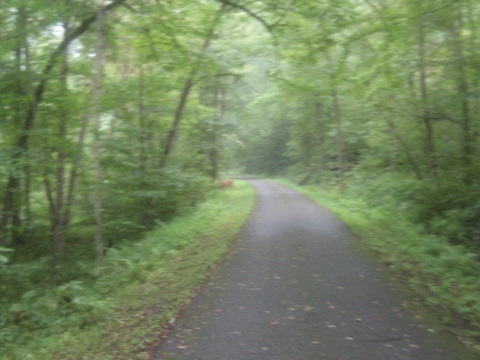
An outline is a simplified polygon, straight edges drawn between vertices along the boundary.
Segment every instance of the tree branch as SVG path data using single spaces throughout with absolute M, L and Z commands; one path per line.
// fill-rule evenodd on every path
M 232 76 L 237 77 L 240 75 L 235 73 L 227 72 L 229 73 L 225 73 L 217 74 L 213 76 L 206 75 L 199 78 L 192 84 L 195 85 L 200 82 L 211 77 L 216 78 L 228 76 Z
M 463 126 L 462 125 L 461 121 L 457 120 L 453 117 L 445 113 L 441 112 L 436 113 L 434 112 L 429 115 L 431 116 L 426 117 L 423 115 L 419 115 L 409 111 L 406 111 L 396 107 L 383 105 L 376 105 L 377 108 L 386 109 L 407 116 L 409 116 L 415 119 L 428 120 L 442 120 L 450 122 L 459 126 Z M 472 133 L 476 135 L 476 136 L 480 136 L 480 132 L 476 131 L 475 129 L 471 129 Z
M 120 4 L 131 11 L 131 12 L 136 13 L 138 12 L 133 8 L 133 7 L 126 3 L 124 3 Z
M 225 5 L 227 5 L 238 9 L 241 10 L 261 23 L 267 30 L 267 31 L 271 32 L 274 26 L 270 25 L 263 19 L 255 13 L 250 10 L 247 8 L 239 4 L 232 2 L 229 0 L 217 0 L 220 2 Z
M 98 13 L 94 12 L 91 16 L 83 20 L 82 23 L 67 34 L 54 52 L 53 52 L 43 70 L 38 84 L 34 92 L 34 97 L 28 111 L 23 127 L 22 135 L 20 137 L 17 143 L 17 147 L 23 150 L 27 150 L 28 147 L 29 133 L 34 124 L 38 107 L 42 100 L 45 89 L 48 82 L 48 76 L 60 57 L 72 42 L 88 30 L 91 25 L 97 20 Z M 105 13 L 126 2 L 128 0 L 115 0 L 103 8 Z

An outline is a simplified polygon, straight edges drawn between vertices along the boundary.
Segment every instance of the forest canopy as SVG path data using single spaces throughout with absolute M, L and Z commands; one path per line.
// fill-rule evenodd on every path
M 480 167 L 478 148 L 480 101 L 480 4 L 473 0 L 333 0 L 326 1 L 258 0 L 0 0 L 0 271 L 8 272 L 7 263 L 37 262 L 45 275 L 35 283 L 46 288 L 72 280 L 74 258 L 89 258 L 101 263 L 107 249 L 135 239 L 138 234 L 168 221 L 189 210 L 205 197 L 208 189 L 227 172 L 289 177 L 301 184 L 321 184 L 367 200 L 371 206 L 407 213 L 409 218 L 431 232 L 478 253 L 480 249 Z M 3 296 L 17 297 L 29 286 Z
M 0 246 L 13 247 L 36 242 L 40 237 L 56 258 L 61 258 L 71 225 L 93 221 L 97 224 L 97 257 L 118 236 L 169 218 L 185 203 L 200 196 L 189 191 L 205 178 L 216 179 L 223 170 L 271 175 L 292 175 L 302 183 L 331 181 L 345 188 L 348 181 L 359 185 L 372 200 L 386 195 L 404 209 L 410 209 L 416 220 L 462 244 L 476 247 L 478 242 L 478 162 L 477 149 L 479 101 L 478 4 L 472 0 L 419 2 L 411 0 L 393 1 L 359 0 L 311 1 L 99 1 L 44 1 L 2 0 L 0 13 L 2 33 L 0 53 L 1 69 L 1 198 Z
M 229 173 L 288 178 L 364 202 L 374 214 L 401 214 L 424 233 L 450 245 L 469 262 L 480 254 L 480 167 L 478 141 L 480 129 L 480 3 L 475 0 L 257 0 L 0 0 L 0 265 L 0 331 L 0 340 L 21 338 L 16 331 L 27 303 L 33 310 L 21 336 L 54 322 L 45 313 L 64 316 L 57 304 L 73 302 L 65 293 L 84 293 L 84 282 L 94 281 L 107 253 L 117 257 L 122 247 L 134 244 L 147 232 L 195 210 Z M 94 310 L 103 306 L 96 293 L 93 301 L 75 305 L 94 319 Z M 80 329 L 85 325 L 73 311 L 68 313 Z M 135 268 L 135 263 L 121 258 L 118 262 Z M 475 265 L 458 270 L 467 274 Z M 437 248 L 426 247 L 428 252 L 437 253 Z

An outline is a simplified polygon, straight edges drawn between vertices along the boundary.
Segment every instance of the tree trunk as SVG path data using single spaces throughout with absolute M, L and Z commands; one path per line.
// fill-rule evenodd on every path
M 162 161 L 162 165 L 165 165 L 168 158 L 173 150 L 173 146 L 179 131 L 179 128 L 190 92 L 193 85 L 193 79 L 196 73 L 196 69 L 190 73 L 190 74 L 185 83 L 181 94 L 179 103 L 177 107 L 171 129 L 169 133 L 164 151 L 164 158 Z
M 410 151 L 409 147 L 408 146 L 405 142 L 400 136 L 397 131 L 395 125 L 391 119 L 387 115 L 386 120 L 389 128 L 394 139 L 397 140 L 400 145 L 403 149 L 407 158 L 408 161 L 413 171 L 417 178 L 417 179 L 422 180 L 423 178 L 422 174 L 419 169 L 419 167 Z
M 75 188 L 77 179 L 78 171 L 83 154 L 84 150 L 84 141 L 89 121 L 89 117 L 87 114 L 84 118 L 78 137 L 77 146 L 77 150 L 70 171 L 68 186 L 66 205 L 64 210 L 65 214 L 64 216 L 65 222 L 65 233 L 67 233 L 72 219 L 72 214 L 71 214 L 75 199 Z
M 58 127 L 58 135 L 60 143 L 57 149 L 56 176 L 55 202 L 53 207 L 52 222 L 51 226 L 52 230 L 51 263 L 52 261 L 51 281 L 52 285 L 56 287 L 59 267 L 64 253 L 65 239 L 65 211 L 64 207 L 65 203 L 65 177 L 66 155 L 63 144 L 66 140 L 67 134 L 67 120 L 69 117 L 68 107 L 62 104 L 61 114 Z M 67 82 L 69 70 L 68 46 L 64 53 L 60 77 L 62 93 L 67 94 L 68 88 Z M 65 36 L 67 36 L 69 29 L 68 21 L 63 24 Z
M 96 12 L 84 20 L 68 34 L 49 57 L 46 64 L 41 73 L 40 79 L 33 92 L 32 98 L 25 113 L 20 135 L 13 148 L 13 153 L 10 168 L 11 170 L 8 177 L 3 200 L 0 225 L 0 244 L 7 241 L 4 240 L 8 234 L 8 225 L 12 223 L 12 228 L 19 229 L 20 215 L 21 188 L 21 184 L 17 173 L 26 155 L 29 148 L 30 132 L 34 125 L 38 108 L 43 99 L 44 92 L 48 83 L 50 73 L 69 44 L 87 31 L 96 20 L 98 15 Z M 128 0 L 113 0 L 110 4 L 105 7 L 105 11 L 110 11 Z M 18 239 L 17 234 L 14 238 Z
M 316 94 L 315 99 L 315 112 L 317 136 L 320 148 L 322 150 L 319 155 L 320 163 L 318 164 L 321 170 L 325 170 L 327 167 L 327 157 L 325 151 L 323 151 L 326 139 L 326 135 L 324 119 L 324 109 L 323 105 L 322 100 L 319 94 Z
M 141 62 L 139 65 L 138 104 L 139 130 L 139 164 L 140 172 L 143 173 L 146 168 L 146 149 L 147 145 L 146 140 L 146 128 L 145 107 L 144 100 L 145 96 L 144 71 L 143 65 Z
M 337 162 L 339 179 L 340 187 L 343 191 L 346 187 L 345 179 L 344 156 L 345 149 L 344 144 L 344 136 L 342 126 L 342 118 L 338 96 L 337 87 L 333 80 L 332 89 L 332 104 L 333 108 L 334 118 L 336 133 L 337 157 Z
M 24 197 L 22 196 L 21 179 L 25 166 L 16 161 L 18 150 L 15 150 L 13 158 L 8 181 L 4 196 L 2 213 L 0 225 L 0 246 L 4 245 L 11 239 L 13 245 L 20 244 L 23 242 L 22 235 L 22 227 L 21 208 Z M 15 116 L 14 117 L 15 125 L 20 124 L 24 115 L 24 99 L 28 93 L 26 88 L 27 84 L 25 76 L 25 69 L 27 66 L 27 43 L 26 39 L 27 23 L 26 7 L 18 7 L 16 17 L 16 45 L 14 57 L 15 67 L 15 71 L 17 78 L 14 105 Z
M 461 150 L 462 154 L 462 159 L 464 170 L 464 182 L 469 185 L 473 180 L 472 166 L 474 154 L 474 137 L 472 133 L 469 97 L 469 85 L 466 72 L 467 68 L 465 60 L 464 40 L 461 33 L 464 24 L 462 2 L 457 3 L 457 21 L 452 25 L 451 32 L 453 47 L 456 57 L 457 55 L 455 74 L 456 74 L 457 88 L 460 100 L 462 137 L 462 146 Z
M 479 50 L 478 49 L 480 45 L 478 42 L 479 35 L 478 16 L 478 11 L 476 11 L 476 1 L 469 1 L 467 4 L 466 15 L 468 23 L 468 27 L 470 35 L 469 40 L 469 52 L 468 56 L 472 59 L 478 59 L 480 56 Z M 476 96 L 471 99 L 472 103 L 472 112 L 478 114 L 480 113 L 480 97 Z M 476 76 L 470 79 L 470 86 L 474 89 L 478 89 L 480 85 L 480 76 Z M 478 134 L 476 133 L 472 133 L 472 143 L 475 147 Z
M 161 161 L 161 167 L 165 166 L 172 151 L 174 143 L 178 135 L 180 124 L 181 123 L 189 95 L 194 84 L 194 81 L 201 63 L 201 57 L 208 49 L 213 38 L 215 30 L 219 23 L 224 11 L 227 5 L 223 3 L 220 9 L 210 28 L 201 50 L 201 54 L 186 80 L 183 87 L 170 131 L 169 132 Z
M 96 73 L 94 87 L 94 136 L 93 143 L 95 184 L 94 189 L 94 200 L 95 234 L 94 240 L 97 262 L 102 264 L 104 253 L 104 249 L 102 233 L 102 193 L 101 189 L 103 180 L 101 161 L 100 129 L 101 123 L 102 87 L 104 63 L 104 46 L 103 42 L 104 20 L 104 0 L 100 0 L 97 15 L 96 44 L 96 58 L 95 63 Z
M 333 114 L 336 132 L 337 167 L 339 183 L 342 191 L 346 189 L 345 177 L 344 158 L 345 149 L 344 142 L 344 137 L 342 125 L 342 117 L 338 95 L 337 83 L 336 79 L 335 70 L 332 58 L 329 51 L 327 50 L 326 54 L 330 69 L 330 80 L 331 94 Z
M 24 216 L 22 227 L 22 234 L 25 239 L 28 238 L 32 223 L 31 204 L 31 180 L 30 155 L 27 151 L 25 158 L 24 165 L 22 171 L 24 174 L 24 185 L 23 194 L 23 198 L 20 202 L 24 204 Z M 28 28 L 28 17 L 27 10 L 23 9 L 19 24 L 19 33 L 21 42 L 20 46 L 23 50 L 23 66 L 26 72 L 27 76 L 30 76 L 32 70 L 31 68 L 30 51 L 27 32 Z M 26 82 L 30 79 L 25 78 L 22 83 L 23 95 L 26 98 L 30 96 L 32 88 L 29 82 Z M 22 110 L 21 120 L 20 118 L 19 125 L 25 114 L 24 110 Z M 24 108 L 24 104 L 22 104 L 22 108 Z
M 210 165 L 211 169 L 210 174 L 212 180 L 216 180 L 218 178 L 219 168 L 219 140 L 218 142 L 219 125 L 224 113 L 224 103 L 225 91 L 218 85 L 215 98 L 216 100 L 216 110 L 215 117 L 213 125 L 212 134 L 212 141 L 209 158 L 210 158 Z
M 396 160 L 395 141 L 392 141 L 390 145 L 389 146 L 389 167 L 391 173 L 395 172 L 396 168 Z M 395 140 L 395 129 L 392 121 L 387 121 L 387 131 L 388 135 L 393 139 L 391 140 Z
M 428 173 L 431 177 L 435 177 L 437 170 L 434 137 L 434 131 L 429 106 L 426 66 L 426 48 L 424 23 L 420 22 L 418 29 L 418 37 L 419 45 L 418 43 L 420 66 L 420 79 L 419 77 L 420 84 L 421 100 L 423 111 L 422 115 L 425 128 L 424 150 L 427 163 Z

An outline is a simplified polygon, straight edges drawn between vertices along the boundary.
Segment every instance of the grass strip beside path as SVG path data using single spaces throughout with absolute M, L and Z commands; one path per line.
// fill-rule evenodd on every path
M 211 196 L 193 212 L 147 234 L 144 240 L 124 246 L 119 249 L 109 249 L 103 267 L 92 271 L 95 281 L 89 284 L 77 283 L 78 294 L 73 298 L 72 306 L 83 309 L 78 314 L 82 319 L 66 331 L 49 336 L 43 334 L 27 344 L 9 347 L 6 359 L 63 359 L 101 360 L 116 359 L 149 359 L 149 352 L 175 318 L 190 302 L 196 291 L 227 252 L 234 238 L 252 210 L 255 196 L 253 188 L 244 181 L 236 181 L 235 186 L 212 192 Z
M 427 233 L 423 228 L 408 221 L 401 212 L 383 207 L 372 207 L 366 199 L 352 198 L 332 189 L 325 189 L 318 186 L 310 186 L 302 187 L 294 185 L 290 182 L 275 180 L 308 196 L 337 215 L 355 234 L 357 246 L 387 267 L 390 273 L 402 284 L 406 285 L 425 306 L 439 318 L 466 346 L 480 353 L 480 263 L 476 256 L 463 247 L 451 245 L 447 239 Z

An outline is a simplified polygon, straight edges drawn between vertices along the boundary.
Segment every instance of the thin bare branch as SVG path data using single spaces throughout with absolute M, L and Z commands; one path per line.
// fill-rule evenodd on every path
M 224 4 L 238 9 L 246 13 L 253 18 L 260 22 L 267 30 L 267 31 L 271 32 L 273 28 L 273 26 L 268 24 L 267 22 L 256 13 L 255 13 L 249 9 L 242 5 L 236 3 L 229 0 L 217 0 L 220 2 Z

